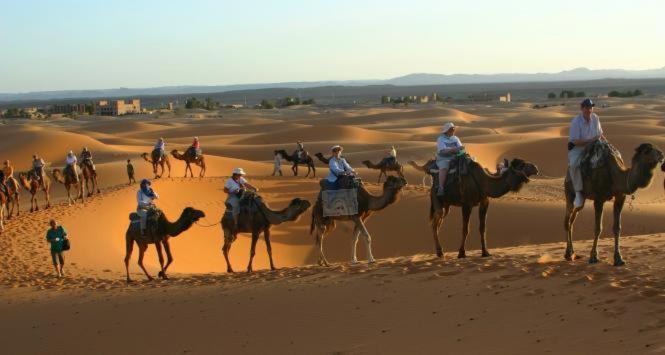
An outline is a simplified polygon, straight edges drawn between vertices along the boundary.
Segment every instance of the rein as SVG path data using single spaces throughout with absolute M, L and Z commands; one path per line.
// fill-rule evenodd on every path
M 195 224 L 200 225 L 198 226 L 206 228 L 215 226 L 221 223 L 221 219 L 220 221 L 213 224 L 207 225 L 200 224 L 199 221 L 196 221 Z

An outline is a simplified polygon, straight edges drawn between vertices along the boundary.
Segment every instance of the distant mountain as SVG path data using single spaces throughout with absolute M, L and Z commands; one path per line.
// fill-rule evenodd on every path
M 212 86 L 171 86 L 148 88 L 125 88 L 90 90 L 71 90 L 16 93 L 0 93 L 0 102 L 66 99 L 109 98 L 132 97 L 154 95 L 171 95 L 217 93 L 277 88 L 294 89 L 300 89 L 330 86 L 356 86 L 379 85 L 410 86 L 462 84 L 478 84 L 538 82 L 579 81 L 607 79 L 634 79 L 665 78 L 665 67 L 659 69 L 639 70 L 625 70 L 619 69 L 593 70 L 586 68 L 580 68 L 554 73 L 538 73 L 468 74 L 438 74 L 420 73 L 412 74 L 385 80 L 361 80 L 271 83 L 247 84 Z

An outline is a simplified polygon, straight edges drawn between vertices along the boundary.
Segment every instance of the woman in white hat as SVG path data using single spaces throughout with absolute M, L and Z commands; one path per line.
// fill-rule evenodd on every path
M 332 157 L 330 158 L 329 165 L 330 171 L 327 177 L 327 180 L 331 188 L 338 188 L 337 181 L 341 176 L 351 176 L 355 175 L 355 171 L 341 155 L 343 149 L 340 145 L 336 145 L 331 147 Z
M 232 176 L 227 180 L 224 186 L 224 192 L 228 194 L 225 204 L 227 211 L 230 209 L 233 216 L 234 224 L 237 223 L 237 219 L 240 211 L 239 204 L 242 191 L 248 189 L 256 192 L 259 190 L 248 183 L 244 177 L 246 174 L 242 168 L 235 168 L 232 172 Z
M 439 170 L 439 186 L 437 192 L 437 196 L 444 196 L 444 188 L 450 163 L 463 148 L 462 144 L 459 138 L 454 135 L 456 128 L 452 122 L 448 122 L 443 126 L 442 133 L 437 140 L 437 166 Z

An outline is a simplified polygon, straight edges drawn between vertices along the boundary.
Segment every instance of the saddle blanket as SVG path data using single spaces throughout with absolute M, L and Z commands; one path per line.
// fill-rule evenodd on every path
M 328 190 L 322 191 L 323 216 L 325 217 L 346 216 L 358 214 L 357 189 L 341 189 L 337 190 Z

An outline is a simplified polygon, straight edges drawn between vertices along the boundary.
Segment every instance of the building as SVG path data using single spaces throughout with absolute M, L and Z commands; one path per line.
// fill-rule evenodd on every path
M 422 104 L 427 103 L 428 103 L 429 99 L 429 97 L 427 96 L 419 96 L 417 102 Z
M 437 102 L 438 100 L 438 95 L 437 93 L 433 93 L 431 97 L 431 101 L 433 102 Z
M 499 102 L 503 102 L 510 103 L 511 101 L 511 93 L 509 92 L 504 96 L 500 96 L 499 98 Z
M 116 116 L 128 114 L 137 114 L 141 112 L 140 103 L 140 99 L 131 99 L 129 100 L 102 100 L 95 102 L 95 114 L 102 116 Z
M 172 111 L 173 109 L 174 111 L 174 106 L 173 102 L 169 102 L 167 106 L 167 109 Z
M 55 104 L 50 107 L 49 112 L 53 114 L 68 114 L 73 113 L 82 114 L 86 113 L 86 104 Z

